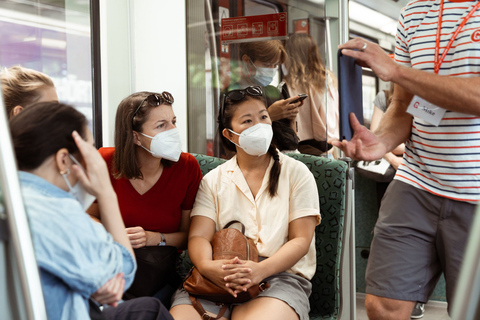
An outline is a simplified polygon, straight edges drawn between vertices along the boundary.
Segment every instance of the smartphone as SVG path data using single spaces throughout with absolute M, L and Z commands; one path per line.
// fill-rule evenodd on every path
M 353 130 L 350 125 L 349 117 L 349 113 L 354 113 L 361 124 L 363 124 L 363 103 L 362 80 L 362 67 L 356 63 L 356 59 L 342 54 L 340 48 L 338 51 L 338 62 L 339 104 L 339 126 L 340 140 L 350 140 L 353 136 Z
M 308 97 L 308 95 L 306 94 L 299 94 L 299 96 L 298 94 L 299 98 L 291 102 L 292 103 L 296 103 L 302 101 Z

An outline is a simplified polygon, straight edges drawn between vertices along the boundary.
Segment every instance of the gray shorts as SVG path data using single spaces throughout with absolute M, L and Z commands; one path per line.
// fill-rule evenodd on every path
M 310 281 L 300 276 L 286 272 L 282 272 L 266 279 L 270 286 L 269 288 L 259 294 L 258 297 L 269 297 L 276 298 L 283 301 L 293 308 L 301 320 L 309 320 L 309 315 L 308 314 L 310 309 L 309 302 L 309 295 L 310 297 L 312 287 Z M 188 293 L 183 289 L 178 289 L 172 298 L 172 303 L 171 308 L 177 305 L 186 304 L 191 305 Z M 199 299 L 205 310 L 214 314 L 218 314 L 220 307 L 216 303 L 203 299 Z M 223 317 L 230 319 L 232 309 L 236 305 L 232 305 L 229 310 L 225 313 Z
M 390 184 L 382 200 L 379 216 L 376 225 L 366 272 L 366 293 L 374 295 L 398 300 L 426 302 L 433 291 L 442 271 L 445 276 L 447 301 L 452 302 L 453 295 L 457 281 L 465 247 L 476 206 L 472 204 L 440 197 L 402 182 L 394 180 Z

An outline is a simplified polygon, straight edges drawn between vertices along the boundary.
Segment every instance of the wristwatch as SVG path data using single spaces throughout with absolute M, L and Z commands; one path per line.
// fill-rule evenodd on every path
M 161 238 L 161 242 L 157 245 L 160 246 L 166 246 L 166 239 L 163 233 L 160 233 Z

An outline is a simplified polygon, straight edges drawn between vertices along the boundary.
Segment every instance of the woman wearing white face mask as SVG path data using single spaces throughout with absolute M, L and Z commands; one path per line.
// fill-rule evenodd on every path
M 224 97 L 219 114 L 219 133 L 225 148 L 237 153 L 234 157 L 207 174 L 201 182 L 193 210 L 188 246 L 190 258 L 200 273 L 218 285 L 224 287 L 234 296 L 240 292 L 266 280 L 271 285 L 256 298 L 242 304 L 233 306 L 220 319 L 308 319 L 309 305 L 308 298 L 312 289 L 309 280 L 315 272 L 314 230 L 320 220 L 317 190 L 313 176 L 304 164 L 278 152 L 271 143 L 272 135 L 271 122 L 262 93 L 261 87 L 247 87 L 246 89 L 229 91 Z M 261 262 L 243 261 L 237 258 L 230 260 L 213 260 L 210 241 L 214 233 L 233 220 L 238 220 L 246 226 L 245 235 L 256 242 Z M 192 305 L 187 292 L 182 289 L 177 291 L 173 299 L 171 313 L 175 319 L 201 319 L 200 315 Z M 204 309 L 217 316 L 221 307 L 210 301 L 199 299 Z
M 180 250 L 186 248 L 190 217 L 190 213 L 202 175 L 197 161 L 191 154 L 181 152 L 181 143 L 172 106 L 174 99 L 170 93 L 137 92 L 127 97 L 119 104 L 116 115 L 115 130 L 115 148 L 103 148 L 99 150 L 110 169 L 112 184 L 117 194 L 121 212 L 131 244 L 134 249 L 153 246 L 173 246 Z M 95 205 L 90 208 L 89 213 L 97 217 L 101 217 Z M 168 293 L 160 298 L 167 304 L 169 300 Z M 169 290 L 172 294 L 177 284 L 175 282 Z
M 167 310 L 154 298 L 135 299 L 119 304 L 123 291 L 132 284 L 136 267 L 132 249 L 121 218 L 116 196 L 110 183 L 106 164 L 93 146 L 93 137 L 88 128 L 86 117 L 70 106 L 55 102 L 45 102 L 32 105 L 10 120 L 10 127 L 20 178 L 22 193 L 28 218 L 41 279 L 48 319 L 89 319 L 100 312 L 103 319 L 126 319 L 172 319 Z M 102 225 L 91 220 L 85 212 L 85 192 L 95 196 L 102 211 Z M 102 312 L 89 296 L 101 304 L 110 304 L 113 308 L 107 308 Z
M 241 89 L 251 86 L 262 86 L 267 100 L 269 116 L 273 122 L 273 142 L 278 149 L 282 151 L 292 151 L 298 149 L 298 138 L 295 132 L 296 128 L 295 119 L 303 102 L 292 102 L 298 99 L 296 95 L 291 97 L 285 96 L 277 89 L 277 83 L 273 82 L 274 78 L 279 75 L 279 70 L 278 66 L 284 63 L 286 59 L 286 52 L 280 40 L 270 40 L 268 41 L 240 43 L 239 48 L 239 54 L 241 61 L 241 72 L 240 81 L 230 86 L 228 90 Z

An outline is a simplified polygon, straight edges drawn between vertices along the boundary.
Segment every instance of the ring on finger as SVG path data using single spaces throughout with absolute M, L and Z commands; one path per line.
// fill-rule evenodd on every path
M 367 43 L 365 42 L 360 50 L 361 52 L 362 50 L 362 52 L 366 50 L 367 46 Z

